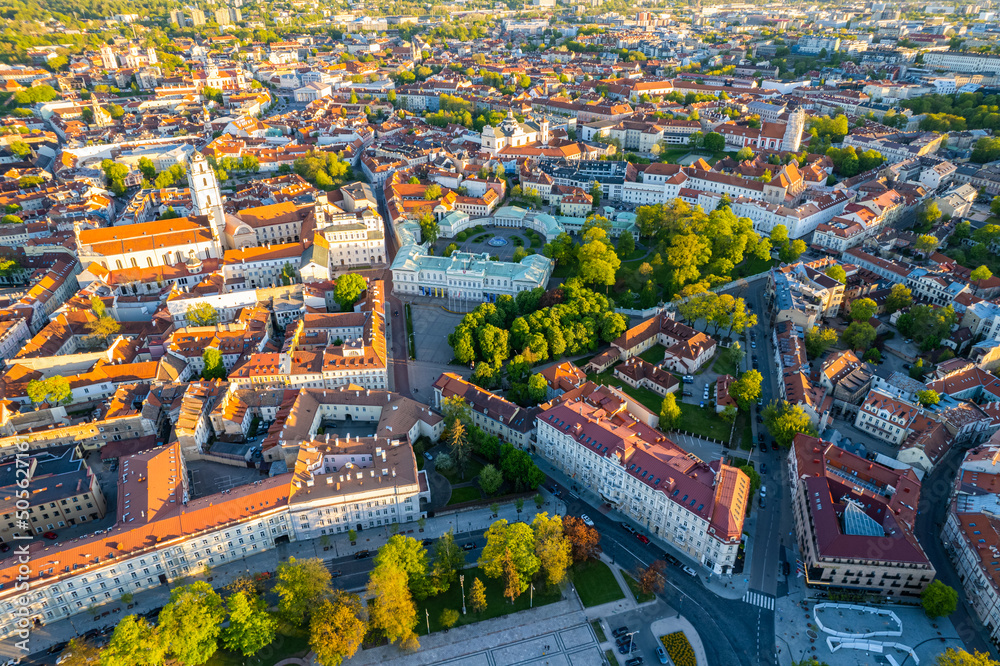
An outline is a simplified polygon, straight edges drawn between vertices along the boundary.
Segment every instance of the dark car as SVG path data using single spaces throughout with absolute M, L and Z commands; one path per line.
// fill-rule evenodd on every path
M 619 638 L 627 634 L 629 630 L 627 626 L 622 626 L 612 631 L 613 638 Z
M 674 566 L 680 566 L 681 564 L 680 560 L 673 556 L 668 553 L 664 553 L 663 559 L 668 563 Z
M 334 571 L 331 571 L 331 578 L 339 578 L 342 574 L 342 572 L 338 570 Z
M 767 464 L 762 462 L 761 465 L 760 473 L 762 474 L 766 474 L 767 472 Z
M 756 417 L 757 424 L 758 423 L 762 423 L 763 421 L 762 417 L 758 414 Z
M 760 508 L 764 508 L 765 506 L 765 499 L 764 497 L 760 497 L 759 500 L 759 506 Z
M 767 447 L 766 443 L 760 441 L 759 446 L 761 452 L 767 452 Z
M 0 552 L 7 552 L 10 550 L 10 546 L 8 544 L 4 543 L 0 543 Z
M 367 550 L 362 550 L 358 552 L 354 556 L 356 560 L 364 559 L 370 556 L 370 552 Z
M 625 662 L 625 666 L 640 666 L 644 663 L 642 656 L 630 659 Z
M 61 642 L 51 646 L 48 650 L 48 654 L 53 654 L 57 652 L 61 652 L 63 650 L 68 646 L 68 642 Z
M 434 540 L 430 539 L 423 539 L 422 541 L 422 545 L 426 547 L 432 545 Z
M 45 539 L 54 540 L 58 538 L 58 537 L 57 533 L 51 531 L 43 533 L 43 536 Z
M 397 310 L 398 311 L 394 311 L 394 316 L 398 316 L 399 315 L 399 311 Z
M 639 541 L 645 545 L 645 544 L 649 544 L 650 541 L 649 538 L 644 535 L 640 534 L 636 534 L 636 537 Z
M 620 654 L 626 655 L 630 654 L 635 646 L 627 641 L 617 647 Z
M 759 442 L 763 442 L 765 441 L 765 437 L 763 433 L 758 433 L 758 440 Z
M 783 572 L 786 577 L 790 574 L 790 563 L 786 561 L 783 564 Z
M 476 543 L 472 542 L 468 543 L 467 543 L 462 546 L 463 550 L 473 550 L 477 548 L 477 547 Z
M 779 447 L 778 448 L 777 442 L 772 440 L 771 444 L 771 448 L 772 450 L 777 451 Z

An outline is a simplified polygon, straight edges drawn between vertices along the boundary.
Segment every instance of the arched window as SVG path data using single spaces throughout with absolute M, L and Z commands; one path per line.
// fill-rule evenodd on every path
M 134 258 L 131 258 L 131 262 L 133 267 L 138 268 L 138 264 L 136 258 L 132 257 Z
M 118 269 L 120 270 L 123 269 L 122 263 L 121 260 L 116 260 L 116 264 Z
M 206 186 L 207 186 L 207 178 L 203 178 L 203 185 Z
M 152 268 L 153 267 L 153 263 L 150 257 L 147 257 L 147 261 L 148 267 Z

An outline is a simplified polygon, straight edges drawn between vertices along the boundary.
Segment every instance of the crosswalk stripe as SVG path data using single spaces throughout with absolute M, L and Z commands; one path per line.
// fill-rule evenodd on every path
M 752 591 L 747 591 L 742 600 L 746 603 L 769 610 L 774 610 L 774 599 L 771 597 L 765 594 Z

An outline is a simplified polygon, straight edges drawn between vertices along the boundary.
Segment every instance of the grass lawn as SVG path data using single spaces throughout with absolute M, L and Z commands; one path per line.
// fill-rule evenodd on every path
M 659 415 L 664 397 L 646 388 L 634 388 L 623 383 L 621 389 L 654 413 Z M 681 405 L 679 400 L 677 404 Z
M 734 268 L 731 273 L 731 277 L 735 280 L 740 278 L 747 277 L 761 273 L 768 270 L 777 263 L 774 259 L 762 260 L 754 256 L 746 259 Z
M 558 264 L 553 271 L 552 276 L 554 278 L 569 278 L 573 277 L 577 272 L 570 266 L 562 264 Z
M 626 573 L 622 573 L 623 576 L 631 592 L 637 603 L 642 603 L 653 600 L 656 596 L 654 594 L 642 592 L 637 581 L 630 575 Z
M 669 163 L 677 163 L 678 160 L 686 155 L 690 152 L 690 148 L 684 147 L 685 148 L 670 149 L 662 152 L 659 157 L 660 157 L 661 161 Z
M 624 594 L 609 567 L 601 561 L 587 561 L 574 566 L 571 571 L 572 580 L 582 602 L 585 607 L 591 607 L 624 598 Z
M 471 589 L 472 582 L 476 577 L 484 584 L 487 602 L 487 609 L 480 613 L 474 613 L 470 608 L 465 616 L 461 615 L 462 603 L 462 590 L 458 581 L 452 584 L 445 593 L 417 602 L 417 616 L 420 620 L 416 628 L 418 635 L 427 635 L 427 624 L 425 609 L 429 611 L 431 632 L 444 629 L 440 624 L 440 617 L 443 610 L 451 608 L 460 612 L 456 627 L 498 617 L 515 612 L 528 609 L 531 601 L 530 593 L 526 591 L 511 604 L 503 595 L 502 579 L 490 579 L 477 566 L 464 571 L 466 593 Z M 550 590 L 544 585 L 536 585 L 534 593 L 534 606 L 544 606 L 561 600 L 561 591 L 557 588 Z
M 682 412 L 679 429 L 692 433 L 696 435 L 723 441 L 728 441 L 732 427 L 715 413 L 713 406 L 702 408 L 692 404 L 677 402 Z
M 464 479 L 457 469 L 453 469 L 446 472 L 438 472 L 443 476 L 452 484 L 458 484 L 474 480 L 483 468 L 483 464 L 474 459 L 470 459 L 467 463 Z
M 594 630 L 596 636 L 599 642 L 603 642 L 607 640 L 601 624 L 599 620 L 592 620 L 591 624 Z
M 729 354 L 726 350 L 722 350 L 717 356 L 715 363 L 713 367 L 713 371 L 720 374 L 728 374 L 734 376 L 736 376 L 737 369 Z
M 655 364 L 663 361 L 666 349 L 663 345 L 657 344 L 639 355 L 640 358 L 650 363 Z
M 304 656 L 309 650 L 307 633 L 305 628 L 299 628 L 280 623 L 274 641 L 252 657 L 246 657 L 220 648 L 207 662 L 205 666 L 271 666 L 291 657 Z
M 605 650 L 605 655 L 610 666 L 619 666 L 619 663 L 613 650 L 609 649 Z
M 736 427 L 736 431 L 741 433 L 740 440 L 740 448 L 748 451 L 753 449 L 753 436 L 750 423 L 749 418 L 746 414 L 741 413 L 737 418 Z
M 450 500 L 449 499 L 448 505 L 452 505 L 481 499 L 482 497 L 481 491 L 476 486 L 467 486 L 465 487 L 453 488 Z

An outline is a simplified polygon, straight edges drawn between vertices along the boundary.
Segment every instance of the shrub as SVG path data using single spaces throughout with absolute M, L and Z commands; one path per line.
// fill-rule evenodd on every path
M 661 641 L 675 666 L 697 666 L 696 657 L 688 639 L 683 632 L 678 631 L 665 636 L 661 637 Z

